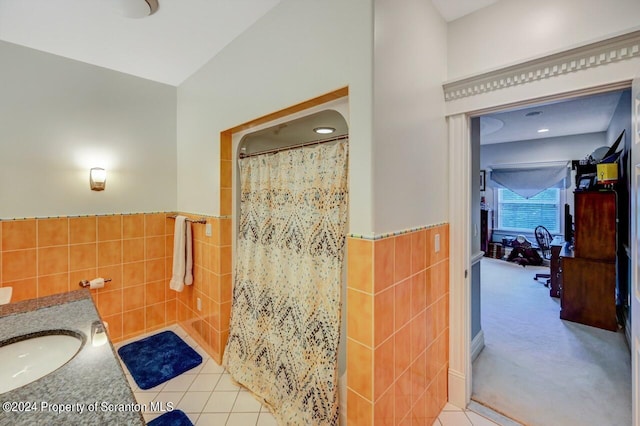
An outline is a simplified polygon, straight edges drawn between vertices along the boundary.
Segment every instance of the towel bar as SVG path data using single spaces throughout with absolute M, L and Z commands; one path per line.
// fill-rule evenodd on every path
M 207 219 L 203 217 L 204 218 L 196 219 L 198 220 L 194 219 L 186 218 L 186 221 L 194 223 L 202 224 L 206 224 L 207 223 Z M 174 219 L 178 216 L 174 215 L 170 215 L 172 216 L 166 216 L 169 218 Z

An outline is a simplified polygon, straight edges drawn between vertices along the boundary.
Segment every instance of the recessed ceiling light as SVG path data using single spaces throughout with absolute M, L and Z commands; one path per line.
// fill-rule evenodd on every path
M 542 114 L 542 111 L 532 111 L 527 113 L 524 115 L 527 117 L 537 116 Z
M 483 137 L 494 133 L 498 131 L 504 127 L 504 123 L 502 120 L 487 116 L 480 117 L 480 133 Z
M 549 131 L 549 129 L 547 128 L 544 128 L 540 129 L 536 132 L 541 133 L 545 133 Z
M 313 129 L 314 131 L 315 132 L 319 134 L 329 134 L 335 132 L 336 129 L 331 127 L 318 127 Z

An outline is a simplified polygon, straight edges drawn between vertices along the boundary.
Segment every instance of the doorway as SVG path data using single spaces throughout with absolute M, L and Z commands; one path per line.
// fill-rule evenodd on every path
M 477 356 L 472 366 L 473 380 L 471 399 L 527 424 L 563 424 L 576 420 L 579 412 L 585 416 L 580 424 L 603 424 L 596 413 L 605 413 L 604 419 L 609 422 L 621 415 L 619 424 L 629 424 L 631 419 L 630 378 L 630 356 L 623 332 L 614 333 L 559 319 L 560 299 L 551 295 L 545 281 L 534 281 L 535 273 L 549 272 L 548 265 L 523 267 L 507 262 L 510 238 L 520 234 L 535 247 L 537 242 L 531 228 L 545 215 L 545 225 L 555 236 L 564 237 L 564 204 L 574 213 L 573 200 L 576 171 L 530 202 L 507 188 L 491 183 L 491 168 L 541 167 L 549 163 L 578 161 L 592 157 L 597 147 L 612 145 L 622 128 L 630 134 L 630 90 L 598 94 L 477 115 L 471 119 L 471 169 L 474 176 L 482 169 L 486 174 L 487 187 L 482 193 L 476 183 L 471 185 L 472 256 L 471 275 L 471 323 L 472 353 Z M 483 203 L 489 218 L 489 257 L 474 256 L 479 250 L 477 204 Z M 619 188 L 622 217 L 619 228 L 622 243 L 628 240 L 628 197 L 629 183 L 626 177 Z M 624 284 L 628 283 L 625 244 L 620 244 L 619 254 L 623 257 L 617 275 Z M 594 379 L 602 372 L 597 400 L 589 402 Z M 614 402 L 605 404 L 603 409 L 594 409 L 606 394 Z M 549 202 L 554 193 L 556 214 L 550 214 L 551 206 L 536 204 Z M 626 284 L 617 288 L 620 300 L 626 301 Z M 631 140 L 627 137 L 620 149 L 628 155 Z M 627 176 L 625 159 L 621 156 L 623 176 Z M 575 120 L 594 114 L 581 123 Z M 517 213 L 529 208 L 526 216 Z M 625 323 L 623 314 L 619 322 Z

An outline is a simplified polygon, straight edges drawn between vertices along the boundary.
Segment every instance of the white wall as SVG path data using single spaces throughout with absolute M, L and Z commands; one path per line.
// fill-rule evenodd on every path
M 533 2 L 526 0 L 502 0 L 484 9 L 449 23 L 448 30 L 448 80 L 453 80 L 498 68 L 544 55 L 564 50 L 634 29 L 639 29 L 640 2 L 635 0 L 540 0 Z
M 595 148 L 611 144 L 606 137 L 606 132 L 594 133 L 520 141 L 482 145 L 480 151 L 480 165 L 483 170 L 493 165 L 569 160 L 577 160 L 586 158 Z
M 430 1 L 408 0 L 401 2 L 390 0 L 375 0 L 374 106 L 374 221 L 376 234 L 395 231 L 447 221 L 448 217 L 448 155 L 446 122 L 444 118 L 444 99 L 441 85 L 446 76 L 446 25 Z
M 629 201 L 631 190 L 631 185 L 630 170 L 632 169 L 630 151 L 633 145 L 632 138 L 632 107 L 631 90 L 626 90 L 622 95 L 607 130 L 607 145 L 612 145 L 624 129 L 625 133 L 618 150 L 624 149 L 619 160 L 621 177 L 624 183 L 622 186 L 626 191 L 618 190 L 618 205 L 627 207 L 619 209 L 618 213 L 619 217 L 618 228 L 618 241 L 626 246 L 631 239 L 630 228 L 631 206 Z
M 215 215 L 219 214 L 219 135 L 221 131 L 345 86 L 349 86 L 350 126 L 350 232 L 368 234 L 373 230 L 371 209 L 372 201 L 371 164 L 372 100 L 372 54 L 373 15 L 371 0 L 354 0 L 346 1 L 284 0 L 178 88 L 178 210 Z
M 0 79 L 2 86 L 0 93 L 0 218 L 143 212 L 176 210 L 176 88 L 0 41 Z M 107 168 L 107 187 L 102 193 L 89 190 L 89 168 L 97 166 Z
M 626 146 L 629 150 L 631 146 L 631 131 L 632 113 L 631 90 L 623 92 L 623 93 L 615 110 L 608 128 L 606 138 L 608 146 L 612 145 L 623 130 L 625 131 L 624 139 L 618 149 L 619 150 Z

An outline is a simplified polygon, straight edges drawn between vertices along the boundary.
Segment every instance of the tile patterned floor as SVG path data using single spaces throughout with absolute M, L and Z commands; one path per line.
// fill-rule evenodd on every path
M 498 426 L 500 425 L 470 410 L 464 410 L 447 403 L 440 414 L 438 418 L 434 423 L 433 426 Z
M 203 360 L 202 364 L 166 382 L 148 390 L 140 390 L 124 365 L 122 366 L 138 403 L 152 407 L 149 403 L 153 401 L 158 402 L 171 403 L 175 409 L 179 409 L 186 413 L 194 425 L 199 426 L 224 425 L 231 426 L 277 426 L 276 421 L 270 412 L 252 397 L 250 393 L 233 384 L 225 370 L 214 361 L 210 357 L 180 326 L 176 325 L 139 336 L 131 340 L 120 342 L 115 345 L 116 349 L 132 341 L 166 330 L 173 331 L 202 356 Z M 150 412 L 142 414 L 147 422 L 159 416 L 163 412 Z
M 274 416 L 247 392 L 233 383 L 225 369 L 212 360 L 208 355 L 178 324 L 113 345 L 116 349 L 128 343 L 165 330 L 172 330 L 203 357 L 203 364 L 149 390 L 141 390 L 137 385 L 123 363 L 123 368 L 138 403 L 151 407 L 152 401 L 172 404 L 175 409 L 179 409 L 186 413 L 194 425 L 199 426 L 225 425 L 230 426 L 277 426 Z M 497 424 L 471 411 L 464 411 L 447 403 L 433 426 L 496 426 Z M 159 416 L 163 412 L 148 412 L 143 414 L 147 422 Z

